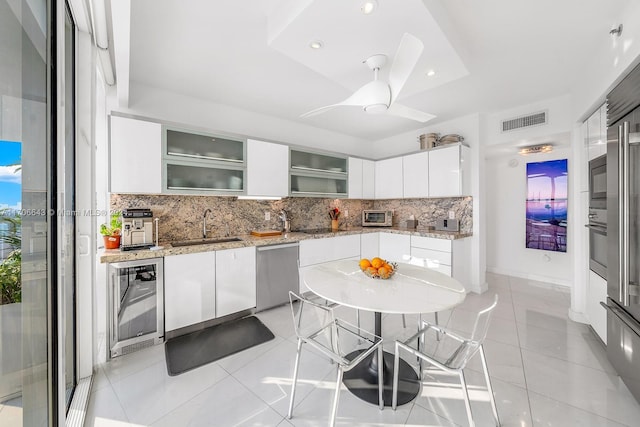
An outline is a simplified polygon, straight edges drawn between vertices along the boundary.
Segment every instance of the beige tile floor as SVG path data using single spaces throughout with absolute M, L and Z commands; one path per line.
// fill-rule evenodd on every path
M 163 346 L 157 346 L 113 360 L 100 366 L 95 377 L 88 410 L 86 426 L 326 426 L 336 373 L 335 366 L 313 352 L 303 350 L 294 416 L 291 420 L 285 419 L 296 347 L 289 306 L 283 306 L 257 315 L 275 333 L 276 339 L 262 345 L 175 377 L 167 376 Z M 604 347 L 586 325 L 576 323 L 566 318 L 570 302 L 569 294 L 542 283 L 511 277 L 488 274 L 489 292 L 482 295 L 469 294 L 462 305 L 440 316 L 440 323 L 464 332 L 471 328 L 476 310 L 487 305 L 497 292 L 500 298 L 485 346 L 499 413 L 503 426 L 639 426 L 640 407 L 607 361 Z M 426 371 L 420 397 L 394 411 L 388 408 L 382 411 L 358 399 L 344 389 L 341 395 L 337 424 L 345 426 L 466 426 L 467 422 L 460 388 L 455 378 L 432 371 Z M 479 361 L 474 359 L 467 369 L 467 377 L 477 426 L 491 426 L 492 418 Z M 386 349 L 392 351 L 394 341 L 388 337 L 406 337 L 415 330 L 418 316 L 408 316 L 409 327 L 403 329 L 400 316 L 388 315 L 383 320 Z M 373 315 L 363 314 L 364 326 L 372 329 Z M 341 317 L 353 317 L 353 312 L 340 308 Z

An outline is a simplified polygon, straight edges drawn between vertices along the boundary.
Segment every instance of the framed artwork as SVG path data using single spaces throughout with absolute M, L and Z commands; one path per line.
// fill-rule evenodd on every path
M 567 240 L 568 163 L 566 159 L 533 163 L 527 163 L 526 236 L 526 248 L 560 252 L 566 252 Z

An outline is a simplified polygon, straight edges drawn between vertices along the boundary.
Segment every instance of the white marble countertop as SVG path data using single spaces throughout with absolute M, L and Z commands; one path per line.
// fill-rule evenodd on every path
M 412 314 L 438 312 L 454 307 L 464 301 L 466 293 L 464 286 L 458 281 L 444 274 L 428 268 L 404 263 L 399 263 L 395 274 L 388 279 L 374 279 L 365 275 L 359 267 L 357 260 L 340 260 L 320 264 L 301 271 L 302 279 L 307 287 L 318 296 L 338 304 L 362 310 L 385 313 L 404 314 Z
M 108 250 L 103 250 L 99 258 L 101 263 L 119 262 L 132 260 L 147 259 L 182 254 L 203 252 L 254 246 L 259 246 L 295 242 L 303 240 L 332 237 L 346 235 L 382 232 L 428 237 L 452 240 L 469 237 L 473 234 L 467 233 L 440 231 L 424 228 L 410 229 L 395 227 L 354 227 L 335 231 L 329 229 L 325 232 L 311 234 L 300 232 L 283 233 L 277 236 L 257 237 L 249 234 L 234 236 L 242 240 L 229 242 L 188 246 L 173 247 L 170 242 L 158 242 L 163 249 L 157 250 L 148 250 L 122 251 L 118 249 Z M 210 236 L 214 237 L 225 238 L 221 236 Z

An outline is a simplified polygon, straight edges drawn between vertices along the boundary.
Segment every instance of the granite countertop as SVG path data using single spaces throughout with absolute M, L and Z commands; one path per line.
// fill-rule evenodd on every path
M 163 249 L 153 250 L 120 251 L 119 249 L 103 250 L 100 256 L 100 263 L 108 263 L 155 258 L 173 255 L 203 252 L 254 246 L 259 246 L 297 242 L 303 240 L 348 235 L 381 232 L 428 237 L 451 240 L 464 238 L 472 236 L 472 233 L 465 233 L 445 231 L 436 231 L 432 229 L 423 228 L 409 229 L 397 227 L 352 227 L 335 231 L 329 229 L 323 230 L 313 230 L 313 233 L 303 232 L 291 232 L 276 236 L 259 237 L 248 234 L 235 236 L 242 240 L 237 241 L 209 244 L 201 244 L 189 246 L 172 247 L 170 242 L 159 242 Z

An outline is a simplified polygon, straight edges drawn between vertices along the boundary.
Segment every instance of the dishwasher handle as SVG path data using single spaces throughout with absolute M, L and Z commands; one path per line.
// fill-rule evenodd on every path
M 277 249 L 281 249 L 293 247 L 297 247 L 300 245 L 297 243 L 288 243 L 286 244 L 279 244 L 271 245 L 259 246 L 257 247 L 257 251 L 259 252 Z

